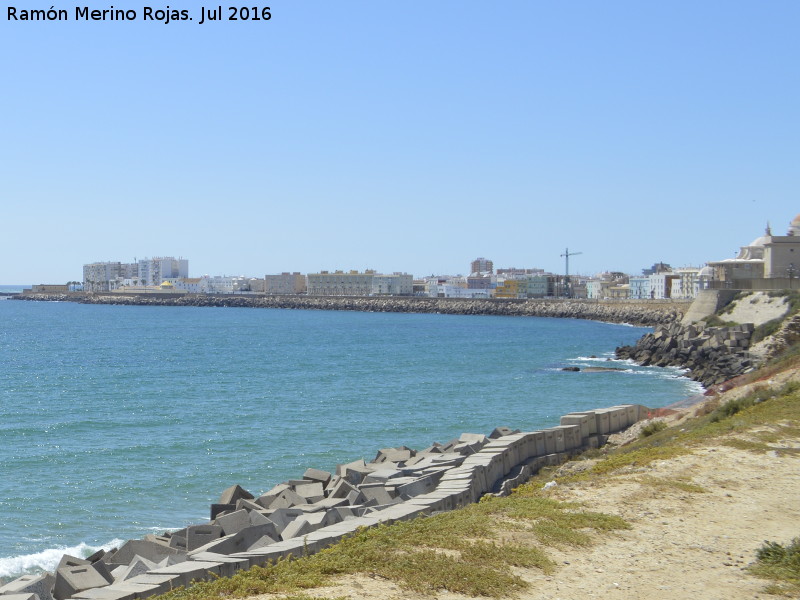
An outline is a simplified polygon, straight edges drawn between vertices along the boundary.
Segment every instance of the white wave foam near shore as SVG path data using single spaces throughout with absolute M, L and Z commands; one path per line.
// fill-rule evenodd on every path
M 31 554 L 0 558 L 0 578 L 11 578 L 20 576 L 24 574 L 45 571 L 54 571 L 64 554 L 79 557 L 86 557 L 101 549 L 109 550 L 120 545 L 124 541 L 116 539 L 100 546 L 92 546 L 82 542 L 78 546 L 47 549 L 41 552 Z

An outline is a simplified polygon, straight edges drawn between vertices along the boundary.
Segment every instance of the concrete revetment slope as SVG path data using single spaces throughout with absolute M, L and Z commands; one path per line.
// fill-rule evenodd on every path
M 418 451 L 405 447 L 381 449 L 373 462 L 358 461 L 337 467 L 335 474 L 309 468 L 300 479 L 285 482 L 256 498 L 238 485 L 223 491 L 220 502 L 211 506 L 211 521 L 140 540 L 129 540 L 113 552 L 99 552 L 86 559 L 65 556 L 55 573 L 21 577 L 0 588 L 0 598 L 11 600 L 133 600 L 145 598 L 187 585 L 292 556 L 312 554 L 365 527 L 397 522 L 460 508 L 477 501 L 486 494 L 506 495 L 545 465 L 555 465 L 588 448 L 598 448 L 611 435 L 647 417 L 649 409 L 639 405 L 622 405 L 564 415 L 558 426 L 528 433 L 501 427 L 489 434 L 462 434 L 459 438 Z

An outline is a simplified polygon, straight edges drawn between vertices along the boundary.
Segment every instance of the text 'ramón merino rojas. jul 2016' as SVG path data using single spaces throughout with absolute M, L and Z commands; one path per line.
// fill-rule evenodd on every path
M 189 9 L 176 9 L 168 5 L 160 8 L 145 6 L 138 10 L 117 8 L 113 6 L 103 9 L 97 9 L 87 6 L 76 6 L 70 10 L 53 6 L 42 9 L 19 8 L 12 6 L 6 7 L 6 20 L 22 22 L 41 21 L 80 21 L 89 22 L 134 21 L 138 20 L 166 24 L 177 22 L 193 22 L 198 24 L 215 23 L 224 21 L 239 22 L 265 22 L 271 20 L 272 12 L 270 6 L 202 6 Z

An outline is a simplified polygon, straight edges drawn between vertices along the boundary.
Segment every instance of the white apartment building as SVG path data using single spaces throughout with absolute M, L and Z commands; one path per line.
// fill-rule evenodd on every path
M 201 278 L 203 281 L 201 285 L 205 293 L 216 294 L 232 294 L 250 291 L 250 278 L 243 276 L 211 276 L 205 275 Z
M 141 285 L 150 286 L 159 285 L 166 280 L 173 280 L 179 278 L 188 278 L 188 259 L 176 259 L 173 257 L 155 257 L 151 259 L 146 258 L 138 261 L 138 274 Z
M 412 295 L 413 291 L 413 276 L 405 273 L 395 273 L 391 274 L 377 274 L 373 275 L 371 295 L 382 295 L 401 296 Z
M 83 265 L 83 287 L 85 291 L 92 292 L 105 292 L 113 290 L 123 285 L 124 280 L 130 280 L 138 278 L 138 267 L 136 263 L 105 262 L 98 262 Z
M 171 278 L 165 281 L 170 282 L 178 290 L 184 290 L 189 293 L 196 294 L 203 293 L 205 290 L 205 286 L 203 278 L 190 278 Z
M 650 299 L 651 296 L 650 291 L 650 278 L 647 276 L 641 276 L 635 277 L 633 276 L 629 278 L 629 297 L 632 299 Z

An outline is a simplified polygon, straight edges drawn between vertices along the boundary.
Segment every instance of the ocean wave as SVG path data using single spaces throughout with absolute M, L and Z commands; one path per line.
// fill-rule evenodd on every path
M 606 354 L 591 356 L 579 356 L 568 360 L 577 361 L 583 361 L 606 362 L 621 362 L 623 361 L 618 361 L 613 358 L 614 354 L 612 353 L 604 353 Z
M 115 539 L 100 546 L 94 546 L 81 542 L 78 546 L 54 548 L 31 554 L 0 558 L 0 578 L 18 577 L 25 574 L 46 571 L 54 571 L 64 554 L 79 557 L 89 556 L 101 549 L 109 550 L 122 544 L 124 540 Z

